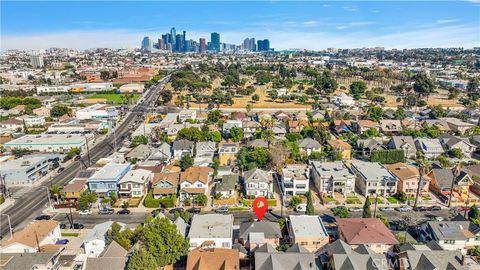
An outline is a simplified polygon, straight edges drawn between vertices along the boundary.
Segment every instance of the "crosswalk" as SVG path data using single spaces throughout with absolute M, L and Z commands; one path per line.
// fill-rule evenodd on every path
M 31 187 L 22 187 L 22 188 L 16 191 L 11 194 L 11 198 L 16 199 L 18 199 L 30 191 Z

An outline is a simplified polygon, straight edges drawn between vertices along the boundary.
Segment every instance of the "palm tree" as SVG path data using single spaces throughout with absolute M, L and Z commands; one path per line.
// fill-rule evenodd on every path
M 457 178 L 460 174 L 461 170 L 461 163 L 459 162 L 457 162 L 453 169 L 453 176 L 451 184 L 449 197 L 448 204 L 448 208 L 452 207 L 451 206 L 451 204 L 452 198 L 454 185 Z
M 414 208 L 417 207 L 418 201 L 420 194 L 420 190 L 422 189 L 423 185 L 424 177 L 427 173 L 429 169 L 430 165 L 427 160 L 424 159 L 426 158 L 421 158 L 417 159 L 417 162 L 419 169 L 420 176 L 415 199 Z
M 61 195 L 63 188 L 63 186 L 58 185 L 54 185 L 50 188 L 50 192 L 55 196 L 55 200 L 58 204 L 58 201 Z
M 264 131 L 262 134 L 262 138 L 268 142 L 268 148 L 270 148 L 271 142 L 272 144 L 274 138 L 274 134 L 272 128 L 273 128 L 274 120 L 271 118 L 261 118 L 260 120 L 260 124 L 261 124 L 264 130 Z

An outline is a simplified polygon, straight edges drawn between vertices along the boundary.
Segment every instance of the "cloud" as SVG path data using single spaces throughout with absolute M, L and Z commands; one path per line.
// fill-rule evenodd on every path
M 437 19 L 436 24 L 447 24 L 455 22 L 457 22 L 460 20 L 458 19 L 444 19 L 442 20 L 438 20 Z
M 354 12 L 355 12 L 359 11 L 358 7 L 354 6 L 344 6 L 341 8 L 347 11 Z
M 258 39 L 268 38 L 272 47 L 278 49 L 301 48 L 316 50 L 332 47 L 341 48 L 353 48 L 382 46 L 388 48 L 454 47 L 461 47 L 470 48 L 480 45 L 480 35 L 478 31 L 478 25 L 473 24 L 445 25 L 438 25 L 434 27 L 384 33 L 366 32 L 362 29 L 356 30 L 352 26 L 371 22 L 354 22 L 350 24 L 337 25 L 341 27 L 352 27 L 350 31 L 315 32 L 298 29 L 286 29 L 272 28 L 264 29 L 221 32 L 221 42 L 239 44 L 247 37 L 254 37 Z M 53 33 L 43 33 L 28 35 L 1 35 L 1 50 L 10 49 L 19 49 L 23 50 L 38 49 L 44 49 L 54 47 L 85 49 L 98 47 L 121 48 L 136 48 L 140 47 L 141 40 L 145 35 L 157 39 L 161 33 L 156 31 L 152 32 L 125 30 L 92 30 L 90 31 L 72 31 Z M 210 32 L 191 30 L 188 37 L 196 40 L 200 37 L 210 38 Z
M 352 22 L 340 25 L 338 25 L 335 27 L 337 30 L 341 30 L 353 27 L 364 26 L 375 24 L 374 22 L 368 21 L 361 21 L 357 22 Z
M 314 20 L 311 20 L 303 22 L 303 25 L 308 26 L 313 26 L 318 25 L 319 22 Z

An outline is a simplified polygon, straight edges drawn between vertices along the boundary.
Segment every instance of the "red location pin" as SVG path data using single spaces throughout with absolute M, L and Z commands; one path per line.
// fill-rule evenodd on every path
M 252 207 L 253 205 L 253 209 L 259 221 L 261 221 L 263 218 L 268 208 L 268 201 L 263 197 L 257 197 L 253 202 Z

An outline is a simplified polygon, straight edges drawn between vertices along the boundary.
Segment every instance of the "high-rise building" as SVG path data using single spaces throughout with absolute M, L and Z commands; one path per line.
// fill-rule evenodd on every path
M 212 32 L 214 33 L 211 33 L 211 46 L 210 50 L 217 52 L 221 51 L 220 50 L 220 34 L 216 32 Z
M 256 47 L 255 38 L 246 38 L 243 43 L 243 46 L 242 46 L 244 50 L 251 51 L 255 51 L 256 49 Z
M 207 49 L 206 44 L 206 39 L 204 38 L 200 38 L 199 41 L 200 45 L 199 48 L 199 52 L 202 53 L 206 52 Z
M 153 48 L 153 44 L 152 40 L 148 37 L 144 37 L 141 44 L 141 48 L 142 50 L 147 52 L 151 52 L 152 48 Z
M 182 41 L 183 47 L 182 46 L 181 50 L 187 52 L 185 51 L 189 51 L 188 45 L 186 41 L 186 31 L 183 31 L 183 43 Z
M 166 44 L 163 38 L 159 39 L 158 40 L 158 49 L 162 50 L 166 50 L 166 46 L 165 46 Z
M 172 44 L 172 46 L 176 49 L 173 51 L 179 52 L 183 51 L 184 46 L 183 41 L 183 35 L 177 34 L 175 40 L 176 40 L 175 44 Z
M 268 39 L 263 39 L 265 40 L 258 40 L 257 43 L 257 51 L 270 51 L 270 44 Z
M 33 54 L 30 59 L 31 65 L 34 68 L 42 68 L 44 67 L 44 63 L 43 56 L 38 54 Z
M 173 44 L 171 45 L 175 45 L 176 41 L 175 39 L 177 35 L 177 30 L 175 30 L 175 27 L 172 27 L 172 29 L 170 29 L 170 39 L 171 37 L 170 43 L 171 43 Z M 176 46 L 174 46 L 172 46 L 174 47 Z

